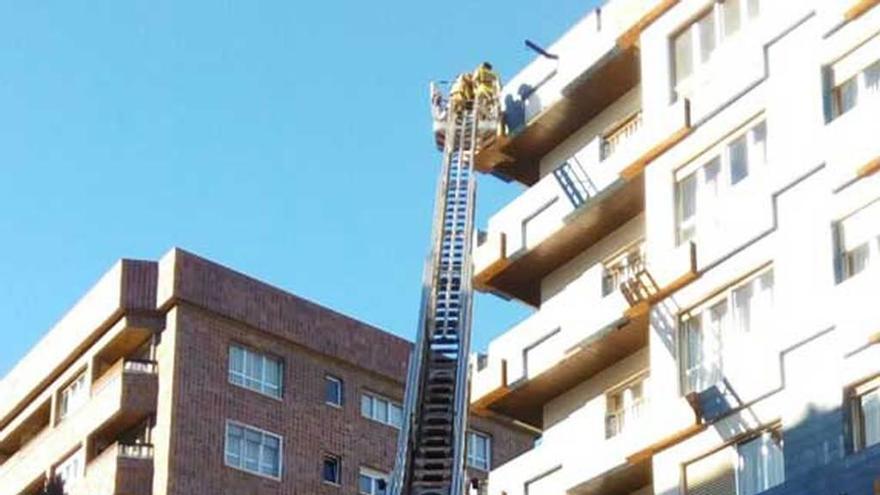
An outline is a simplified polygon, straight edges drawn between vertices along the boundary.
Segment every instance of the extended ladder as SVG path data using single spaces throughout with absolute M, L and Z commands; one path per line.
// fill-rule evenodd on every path
M 419 329 L 408 373 L 404 415 L 395 468 L 390 491 L 391 495 L 462 495 L 465 488 L 464 464 L 468 403 L 468 362 L 472 299 L 471 279 L 472 275 L 471 251 L 474 218 L 475 188 L 473 161 L 485 123 L 481 121 L 477 102 L 467 102 L 456 110 L 450 106 L 439 123 L 443 128 L 443 165 L 437 189 L 431 251 L 423 276 L 423 290 Z

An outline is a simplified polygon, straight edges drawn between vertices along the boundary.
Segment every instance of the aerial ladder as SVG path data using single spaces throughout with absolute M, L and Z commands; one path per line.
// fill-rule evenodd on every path
M 390 481 L 390 495 L 464 495 L 466 491 L 465 456 L 468 404 L 468 382 L 472 294 L 472 247 L 476 185 L 474 178 L 474 158 L 481 145 L 496 135 L 500 126 L 499 84 L 496 76 L 491 91 L 462 90 L 468 80 L 460 75 L 447 99 L 432 82 L 431 97 L 435 137 L 438 147 L 443 153 L 442 166 L 436 192 L 431 248 L 423 273 L 421 309 L 414 350 L 409 360 L 403 420 L 398 445 L 395 470 Z

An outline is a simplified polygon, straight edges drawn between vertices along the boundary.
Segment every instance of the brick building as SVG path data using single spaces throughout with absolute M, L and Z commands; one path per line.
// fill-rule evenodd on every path
M 383 479 L 393 468 L 409 342 L 183 251 L 174 249 L 158 262 L 124 260 L 115 265 L 12 370 L 0 384 L 0 495 L 32 494 L 40 488 L 48 476 L 61 476 L 69 494 L 97 495 L 208 494 L 383 494 Z M 469 463 L 476 478 L 528 448 L 532 440 L 527 430 L 494 420 L 476 418 L 471 426 Z

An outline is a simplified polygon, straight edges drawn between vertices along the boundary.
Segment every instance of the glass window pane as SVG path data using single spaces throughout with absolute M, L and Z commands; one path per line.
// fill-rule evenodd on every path
M 702 169 L 704 174 L 704 182 L 706 185 L 706 192 L 712 196 L 717 196 L 719 192 L 719 183 L 718 178 L 720 175 L 721 163 L 719 157 L 714 157 L 713 159 L 704 165 Z
M 246 377 L 245 382 L 246 386 L 260 390 L 262 378 L 263 378 L 263 357 L 249 350 L 245 350 L 244 355 L 245 355 Z
M 737 446 L 738 460 L 737 473 L 738 495 L 754 495 L 762 490 L 762 480 L 763 476 L 761 458 L 761 439 L 757 438 Z
M 690 219 L 696 215 L 696 178 L 694 174 L 692 174 L 679 183 L 679 190 L 680 220 L 685 221 Z
M 696 201 L 697 183 L 696 174 L 692 174 L 679 182 L 677 190 L 678 227 L 679 231 L 678 236 L 679 243 L 686 242 L 693 238 L 696 232 L 693 224 L 696 214 Z
M 724 28 L 725 36 L 730 36 L 739 31 L 741 24 L 741 20 L 740 16 L 741 6 L 740 0 L 725 0 L 722 5 Z
M 716 156 L 702 167 L 703 179 L 703 184 L 698 189 L 698 196 L 697 201 L 701 203 L 703 220 L 701 223 L 705 226 L 712 227 L 713 231 L 719 227 L 719 222 L 721 210 L 717 204 L 721 193 L 721 158 Z
M 730 165 L 731 185 L 736 184 L 748 176 L 749 170 L 746 135 L 741 137 L 732 142 L 728 147 L 728 156 Z
M 699 20 L 697 24 L 699 32 L 700 50 L 700 60 L 704 63 L 709 60 L 716 47 L 716 41 L 715 18 L 712 12 L 709 13 Z
M 880 443 L 880 390 L 874 390 L 862 396 L 861 401 L 863 424 L 864 447 L 868 447 Z
M 762 164 L 766 163 L 767 156 L 766 153 L 766 146 L 767 134 L 766 123 L 762 122 L 752 129 L 751 135 L 752 135 L 752 151 L 750 158 L 754 164 Z
M 726 300 L 713 306 L 709 309 L 708 314 L 704 313 L 704 317 L 708 316 L 708 322 L 703 337 L 703 349 L 701 350 L 704 356 L 702 366 L 703 372 L 705 376 L 705 386 L 713 385 L 721 379 L 722 375 L 722 338 L 727 320 L 727 304 Z
M 242 433 L 240 428 L 230 424 L 227 429 L 226 449 L 227 459 L 227 463 L 240 468 L 241 463 L 242 445 Z
M 363 474 L 360 474 L 359 479 L 359 493 L 366 495 L 372 495 L 372 478 L 369 477 Z
M 326 377 L 325 390 L 325 401 L 331 404 L 337 405 L 341 405 L 342 401 L 342 385 L 340 380 L 332 377 Z
M 272 358 L 266 358 L 264 371 L 265 375 L 264 391 L 275 396 L 280 397 L 281 393 L 282 371 L 282 365 L 280 361 Z
M 249 429 L 245 434 L 243 458 L 243 467 L 256 472 L 259 468 L 260 452 L 260 435 L 252 432 Z
M 733 291 L 734 323 L 737 331 L 745 333 L 751 331 L 752 315 L 751 310 L 753 295 L 752 284 L 746 284 Z
M 693 71 L 693 62 L 692 58 L 693 40 L 690 28 L 687 28 L 674 38 L 674 52 L 675 74 L 676 84 L 688 78 Z
M 381 422 L 388 423 L 388 402 L 384 400 L 378 399 L 374 399 L 374 407 L 375 419 Z
M 331 483 L 338 484 L 340 480 L 339 471 L 339 459 L 332 457 L 325 457 L 323 465 L 323 480 Z
M 880 61 L 877 61 L 870 66 L 864 71 L 865 85 L 866 92 L 871 93 L 875 93 L 880 92 Z
M 763 490 L 779 485 L 785 481 L 784 458 L 782 440 L 778 432 L 768 432 L 763 435 L 764 441 L 764 446 L 762 452 L 766 459 L 766 482 Z
M 265 439 L 262 450 L 262 455 L 260 471 L 264 474 L 272 476 L 278 476 L 279 472 L 279 442 L 274 438 L 266 436 Z
M 373 402 L 371 397 L 367 395 L 362 395 L 361 404 L 361 412 L 362 416 L 369 418 L 373 418 L 372 403 Z
M 244 352 L 240 347 L 236 346 L 232 346 L 230 349 L 229 360 L 229 367 L 231 372 L 240 374 L 244 372 Z
M 835 96 L 834 101 L 836 108 L 835 114 L 839 116 L 845 113 L 856 106 L 858 99 L 858 89 L 857 78 L 853 77 L 840 85 L 839 87 L 835 89 Z
M 684 347 L 683 351 L 685 356 L 684 363 L 684 375 L 686 387 L 688 392 L 698 392 L 704 389 L 704 384 L 702 368 L 703 358 L 703 334 L 701 329 L 700 318 L 697 316 L 693 316 L 682 323 L 683 327 L 683 337 Z
M 390 407 L 390 413 L 389 411 L 390 416 L 389 421 L 391 425 L 400 428 L 402 424 L 402 411 L 401 407 L 395 404 L 391 404 Z

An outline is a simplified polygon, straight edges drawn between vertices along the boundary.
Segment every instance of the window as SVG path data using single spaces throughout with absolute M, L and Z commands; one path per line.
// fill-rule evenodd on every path
M 343 383 L 341 379 L 327 374 L 325 377 L 325 402 L 330 405 L 337 406 L 342 406 L 343 400 Z
M 387 495 L 387 491 L 388 475 L 384 473 L 365 468 L 361 468 L 359 474 L 358 493 L 362 495 Z
M 88 397 L 88 390 L 86 384 L 86 374 L 82 373 L 63 389 L 60 395 L 59 408 L 59 419 L 63 419 L 73 412 L 87 401 Z
M 225 457 L 226 465 L 238 469 L 259 475 L 277 479 L 281 479 L 282 437 L 272 433 L 232 421 L 227 421 L 226 428 L 226 438 Z
M 402 423 L 402 409 L 400 405 L 380 396 L 366 393 L 362 395 L 361 406 L 361 410 L 362 416 L 384 424 L 392 426 L 396 428 L 400 428 Z
M 680 173 L 676 186 L 677 240 L 679 244 L 695 239 L 698 231 L 705 231 L 708 235 L 719 232 L 723 227 L 719 214 L 722 209 L 718 203 L 734 191 L 736 186 L 747 178 L 766 163 L 766 149 L 767 131 L 765 122 L 760 122 L 722 146 L 714 153 L 710 153 L 696 170 L 686 166 L 687 175 Z
M 857 451 L 880 443 L 880 378 L 875 378 L 854 388 L 851 392 L 850 401 L 853 442 L 853 448 Z
M 744 179 L 748 176 L 748 153 L 747 136 L 744 135 L 734 140 L 728 147 L 730 170 L 730 184 L 734 185 Z
M 676 81 L 683 81 L 687 79 L 693 71 L 693 62 L 692 58 L 693 42 L 693 35 L 691 29 L 686 29 L 676 37 L 673 42 L 674 47 L 675 73 Z
M 642 413 L 644 401 L 644 377 L 640 377 L 627 384 L 611 392 L 606 395 L 606 439 L 612 438 L 623 432 L 626 427 L 638 419 Z
M 767 431 L 762 433 L 757 437 L 738 444 L 736 448 L 737 452 L 737 468 L 736 472 L 737 486 L 737 495 L 754 495 L 780 484 L 784 481 L 784 460 L 781 434 L 777 431 Z
M 332 455 L 325 455 L 323 460 L 322 471 L 322 480 L 325 482 L 337 485 L 341 485 L 341 465 L 339 457 Z
M 231 345 L 229 353 L 229 382 L 276 398 L 282 397 L 283 367 L 281 360 L 238 345 Z
M 680 327 L 682 385 L 685 393 L 700 392 L 719 382 L 723 376 L 723 369 L 725 342 L 746 339 L 749 334 L 768 330 L 772 323 L 773 294 L 774 280 L 772 270 L 767 270 L 725 292 L 720 296 L 702 307 L 683 316 Z
M 672 48 L 674 60 L 675 87 L 678 87 L 690 79 L 692 75 L 699 72 L 702 67 L 708 65 L 716 51 L 727 39 L 731 38 L 740 31 L 746 21 L 753 21 L 758 17 L 760 10 L 759 0 L 726 0 L 722 2 L 717 2 L 691 24 L 678 33 L 672 40 Z
M 871 204 L 857 211 L 848 217 L 838 222 L 836 228 L 836 245 L 839 280 L 846 280 L 868 269 L 874 259 L 880 259 L 880 201 L 876 201 Z
M 81 448 L 67 458 L 58 465 L 55 470 L 55 474 L 63 484 L 65 493 L 70 493 L 70 489 L 76 481 L 82 478 L 84 474 L 85 459 L 84 454 L 84 450 Z
M 756 278 L 737 287 L 732 293 L 733 311 L 732 325 L 735 332 L 748 333 L 770 320 L 773 303 L 773 291 L 774 281 L 772 271 L 763 274 Z
M 491 470 L 491 437 L 480 432 L 472 431 L 467 432 L 467 465 L 476 469 L 487 471 Z
M 714 495 L 720 493 L 742 495 L 755 495 L 780 484 L 785 480 L 782 437 L 778 431 L 765 431 L 735 444 L 727 446 L 687 465 L 685 470 L 687 495 Z
M 864 100 L 876 98 L 880 91 L 880 59 L 855 75 L 837 84 L 831 91 L 832 117 L 835 118 L 844 114 L 853 108 L 860 102 Z
M 678 227 L 677 240 L 679 244 L 689 241 L 696 237 L 697 183 L 697 173 L 692 173 L 677 183 L 677 207 Z

